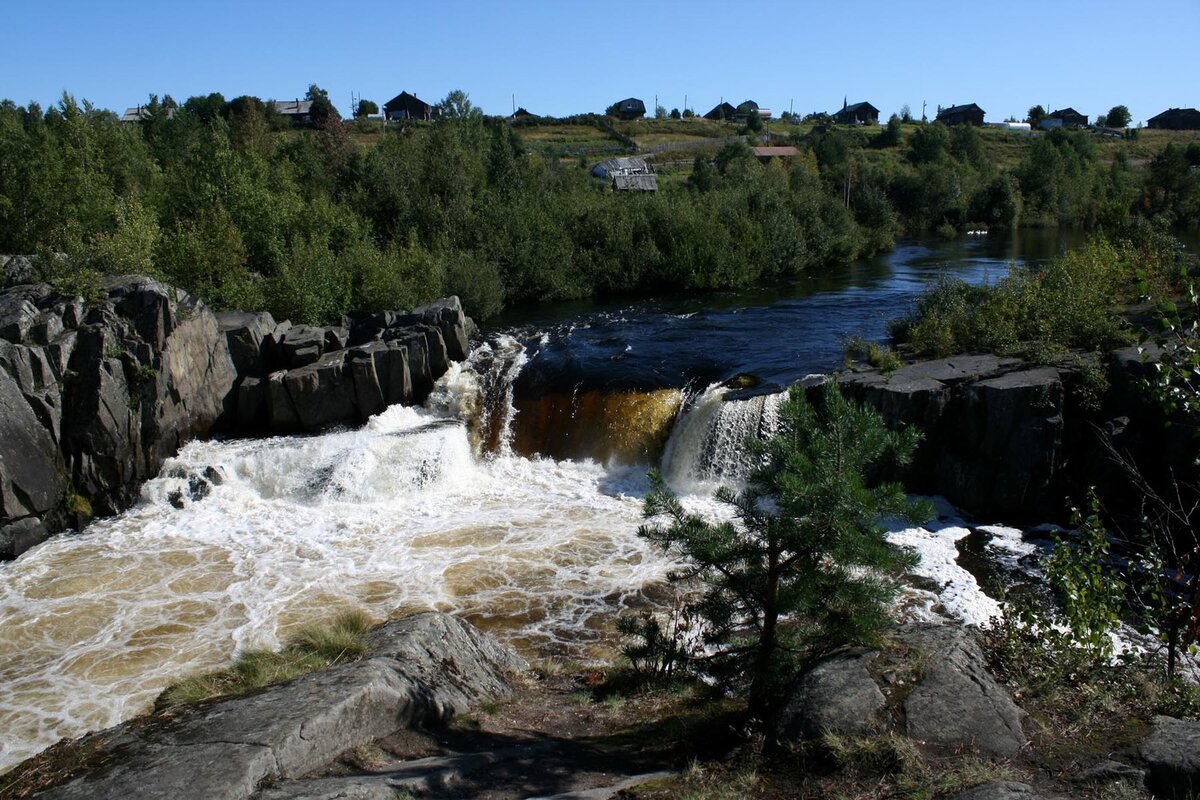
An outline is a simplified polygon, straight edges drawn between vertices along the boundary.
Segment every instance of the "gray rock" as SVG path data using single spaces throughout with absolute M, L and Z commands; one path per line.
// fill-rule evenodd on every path
M 322 329 L 324 332 L 324 352 L 329 352 L 344 349 L 347 345 L 349 341 L 349 332 L 347 328 L 343 326 L 328 326 Z
M 280 348 L 285 364 L 289 368 L 303 367 L 318 360 L 325 350 L 325 330 L 305 325 L 297 325 L 290 328 L 283 337 Z
M 359 421 L 353 381 L 345 365 L 345 352 L 339 351 L 327 354 L 314 364 L 288 371 L 284 382 L 302 428 L 307 431 L 317 431 L 339 425 L 349 425 Z
M 1178 719 L 1160 715 L 1155 718 L 1149 734 L 1140 746 L 1140 754 L 1146 763 L 1148 771 L 1147 785 L 1156 792 L 1166 797 L 1183 798 L 1200 796 L 1200 721 Z
M 27 299 L 18 295 L 7 293 L 0 297 L 0 338 L 19 344 L 27 338 L 31 329 L 38 320 L 39 312 L 36 306 Z
M 411 384 L 412 401 L 417 404 L 423 403 L 432 390 L 435 377 L 430 368 L 428 340 L 423 334 L 415 331 L 410 332 L 404 329 L 395 330 L 385 333 L 385 339 L 405 348 L 406 352 Z
M 826 733 L 847 734 L 865 734 L 879 729 L 882 725 L 877 716 L 887 701 L 868 670 L 869 664 L 878 656 L 877 652 L 852 651 L 831 656 L 807 672 L 792 691 L 777 723 L 777 737 L 782 740 L 788 740 L 816 738 Z
M 223 312 L 216 315 L 220 331 L 225 335 L 231 357 L 238 375 L 261 377 L 278 365 L 274 363 L 276 343 L 274 336 L 277 324 L 269 313 Z
M 908 737 L 942 746 L 972 746 L 994 755 L 1013 756 L 1027 743 L 1022 724 L 1023 712 L 988 673 L 981 650 L 970 632 L 961 626 L 914 625 L 902 634 L 902 640 L 921 651 L 925 658 L 923 674 L 917 685 L 905 700 L 905 723 Z
M 170 719 L 146 724 L 129 724 L 98 734 L 114 762 L 40 796 L 57 800 L 103 797 L 140 798 L 193 797 L 248 798 L 265 782 L 298 778 L 331 762 L 341 753 L 407 726 L 438 724 L 484 699 L 508 695 L 508 672 L 525 664 L 462 621 L 431 611 L 385 625 L 370 635 L 368 659 L 308 675 L 251 696 L 231 699 L 181 712 Z
M 141 340 L 157 350 L 162 348 L 173 329 L 176 320 L 174 307 L 178 296 L 167 286 L 148 277 L 135 275 L 106 277 L 102 282 L 109 303 L 116 313 L 130 321 Z
M 49 538 L 51 534 L 42 521 L 36 517 L 29 517 L 4 525 L 0 527 L 0 560 L 11 560 Z
M 1033 787 L 1027 784 L 1014 782 L 997 782 L 978 786 L 956 796 L 953 800 L 1039 800 L 1042 796 L 1034 792 Z
M 241 380 L 238 387 L 236 419 L 238 426 L 244 428 L 251 428 L 266 420 L 266 392 L 267 380 L 249 376 Z
M 27 283 L 34 278 L 34 260 L 31 256 L 17 255 L 2 255 L 0 259 L 0 288 Z
M 349 363 L 352 376 L 360 421 L 366 421 L 369 417 L 382 411 L 387 405 L 377 368 L 375 357 L 371 354 L 351 355 Z M 386 346 L 381 349 L 386 353 Z M 381 363 L 387 363 L 381 359 Z
M 1079 783 L 1094 783 L 1124 781 L 1141 785 L 1145 782 L 1146 771 L 1118 761 L 1106 759 L 1079 773 L 1073 780 Z
M 45 427 L 35 414 L 11 376 L 0 370 L 0 525 L 24 517 L 44 514 L 55 508 L 62 497 L 66 487 L 63 477 L 65 469 L 59 450 Z M 10 532 L 11 558 L 18 554 L 17 540 L 26 541 L 28 537 L 18 536 L 15 530 Z
M 282 370 L 273 373 L 268 376 L 266 383 L 265 407 L 268 426 L 274 432 L 280 433 L 297 431 L 301 429 L 300 420 L 285 383 L 288 373 Z
M 438 328 L 444 341 L 449 360 L 464 361 L 469 353 L 467 322 L 458 296 L 451 296 L 414 309 L 410 317 Z

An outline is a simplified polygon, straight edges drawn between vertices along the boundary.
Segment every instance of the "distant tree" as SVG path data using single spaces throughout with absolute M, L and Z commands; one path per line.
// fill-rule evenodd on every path
M 915 164 L 931 163 L 938 160 L 947 149 L 949 137 L 946 127 L 939 123 L 925 123 L 918 126 L 910 135 L 908 139 L 910 161 Z
M 1110 109 L 1106 116 L 1106 123 L 1108 127 L 1119 128 L 1123 128 L 1127 127 L 1131 121 L 1131 115 L 1129 109 L 1124 105 L 1116 105 Z
M 889 119 L 883 131 L 872 140 L 872 146 L 879 148 L 885 148 L 898 146 L 901 142 L 902 138 L 901 125 L 901 118 L 894 113 Z
M 688 512 L 656 474 L 644 508 L 650 523 L 639 529 L 638 535 L 683 558 L 687 566 L 672 575 L 672 580 L 698 580 L 702 595 L 689 607 L 704 623 L 703 636 L 711 650 L 700 658 L 701 669 L 724 683 L 748 687 L 751 715 L 765 720 L 780 690 L 804 667 L 842 646 L 871 644 L 887 621 L 898 588 L 893 576 L 915 562 L 914 556 L 887 542 L 881 518 L 896 515 L 915 521 L 929 516 L 928 505 L 909 503 L 900 484 L 880 484 L 869 477 L 884 468 L 909 461 L 921 436 L 915 429 L 890 432 L 877 412 L 845 399 L 833 381 L 824 384 L 816 401 L 810 403 L 803 388 L 794 387 L 779 408 L 778 433 L 753 447 L 763 462 L 740 492 L 724 487 L 715 496 L 732 511 L 732 520 L 715 523 Z
M 689 108 L 684 108 L 682 113 L 683 118 L 693 118 L 696 116 L 694 110 Z
M 340 114 L 330 100 L 328 92 L 315 84 L 310 84 L 305 97 L 312 103 L 309 114 L 314 123 L 320 126 L 328 122 L 335 122 L 340 121 Z
M 361 99 L 355 111 L 355 117 L 363 117 L 379 113 L 379 106 L 373 101 Z
M 619 117 L 619 103 L 613 103 L 605 109 L 604 116 L 615 117 Z
M 899 113 L 900 119 L 902 123 L 909 123 L 913 122 L 913 119 L 910 108 L 908 104 L 903 104 Z
M 700 192 L 707 192 L 716 186 L 718 179 L 718 175 L 711 162 L 703 156 L 698 156 L 694 161 L 692 172 L 688 179 L 688 186 Z
M 676 120 L 681 119 L 681 114 L 679 108 L 673 108 L 670 112 L 670 118 Z
M 452 91 L 436 105 L 436 111 L 441 118 L 449 120 L 464 119 L 482 119 L 482 111 L 471 103 L 468 94 L 461 90 L 457 89 Z
M 1108 127 L 1108 120 L 1106 115 L 1098 115 L 1095 119 L 1095 125 L 1098 127 Z
M 1046 116 L 1047 112 L 1040 104 L 1030 107 L 1027 113 L 1027 120 L 1032 126 L 1036 128 Z
M 665 107 L 660 104 L 655 107 L 655 118 L 660 120 L 668 118 L 668 113 Z
M 184 110 L 195 115 L 206 125 L 216 118 L 227 114 L 227 104 L 222 94 L 214 92 L 206 96 L 194 96 L 184 102 Z

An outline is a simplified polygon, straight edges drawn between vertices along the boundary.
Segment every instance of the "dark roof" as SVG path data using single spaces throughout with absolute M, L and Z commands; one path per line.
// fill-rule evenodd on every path
M 639 110 L 645 112 L 646 107 L 643 101 L 637 98 L 630 97 L 620 101 L 617 104 L 619 111 L 635 111 Z
M 1200 114 L 1195 108 L 1184 108 L 1171 108 L 1151 118 L 1146 122 L 1162 119 L 1168 119 L 1187 114 Z
M 306 115 L 310 113 L 312 101 L 299 99 L 291 101 L 272 101 L 268 104 L 276 113 L 293 116 L 296 115 Z
M 878 109 L 868 102 L 865 101 L 845 106 L 840 112 L 834 112 L 835 114 L 840 113 L 852 113 L 859 110 L 870 110 L 877 114 L 880 113 Z
M 1086 116 L 1070 107 L 1068 107 L 1063 109 L 1057 110 L 1047 114 L 1047 117 L 1054 118 L 1081 117 Z
M 652 174 L 636 174 L 632 175 L 617 175 L 612 178 L 612 189 L 620 191 L 656 191 L 657 187 L 657 177 Z
M 983 111 L 976 103 L 969 103 L 971 104 L 960 105 L 942 109 L 938 114 L 939 117 L 946 115 L 950 115 L 958 113 L 964 113 L 971 110 Z
M 517 118 L 522 117 L 534 117 L 538 116 L 527 110 L 523 107 L 518 107 L 511 117 Z
M 406 91 L 402 91 L 400 94 L 388 101 L 383 106 L 385 112 L 390 112 L 394 110 L 405 110 L 411 115 L 415 112 L 419 115 L 426 115 L 432 108 L 432 106 Z
M 737 110 L 751 110 L 749 109 L 758 110 L 759 108 L 759 104 L 752 100 L 746 100 L 737 106 Z
M 722 102 L 713 108 L 711 111 L 703 116 L 708 119 L 718 119 L 723 116 L 726 119 L 732 119 L 738 110 L 728 102 Z
M 597 177 L 607 177 L 619 175 L 640 174 L 647 174 L 651 172 L 645 158 L 637 156 L 620 157 L 600 162 L 593 166 L 592 173 Z

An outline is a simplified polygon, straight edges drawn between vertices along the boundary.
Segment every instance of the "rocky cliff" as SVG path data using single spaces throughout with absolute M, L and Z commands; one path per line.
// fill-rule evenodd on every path
M 188 440 L 218 431 L 234 434 L 299 433 L 359 423 L 392 403 L 421 403 L 451 361 L 466 358 L 468 322 L 456 297 L 408 312 L 387 312 L 325 329 L 274 321 L 269 314 L 211 313 L 199 299 L 143 276 L 106 278 L 97 298 L 68 297 L 43 284 L 20 285 L 0 292 L 0 559 L 11 559 L 61 529 L 125 509 L 136 500 L 140 486 Z

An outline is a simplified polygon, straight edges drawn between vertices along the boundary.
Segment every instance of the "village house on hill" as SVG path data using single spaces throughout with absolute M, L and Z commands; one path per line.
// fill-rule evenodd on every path
M 789 161 L 794 158 L 800 155 L 800 151 L 795 146 L 762 146 L 760 147 L 751 147 L 751 151 L 760 162 L 765 164 L 774 158 L 778 158 L 785 161 Z
M 646 115 L 646 108 L 644 103 L 641 99 L 631 97 L 620 101 L 614 104 L 617 117 L 622 120 L 630 120 L 642 118 Z
M 1073 128 L 1088 127 L 1088 117 L 1069 107 L 1064 109 L 1057 110 L 1045 116 L 1038 125 L 1043 129 L 1060 128 Z
M 611 188 L 615 191 L 657 191 L 657 178 L 644 158 L 637 156 L 630 156 L 611 159 L 597 163 L 591 170 L 593 177 L 611 179 Z
M 844 98 L 842 109 L 831 114 L 837 124 L 854 125 L 878 124 L 880 111 L 868 102 L 859 102 L 848 106 Z
M 959 105 L 939 110 L 935 120 L 949 126 L 964 124 L 970 124 L 981 127 L 984 123 L 985 111 L 976 104 L 972 103 L 964 105 Z
M 704 115 L 704 119 L 715 120 L 733 120 L 737 113 L 737 109 L 731 104 L 727 102 L 722 102 Z
M 755 114 L 764 121 L 772 119 L 772 109 L 760 107 L 756 101 L 751 100 L 747 100 L 737 106 L 735 110 L 734 120 L 740 124 L 745 124 L 751 114 Z
M 383 105 L 385 120 L 390 121 L 417 120 L 432 120 L 435 115 L 434 107 L 406 91 L 403 91 L 398 95 L 387 102 Z
M 267 105 L 271 110 L 287 119 L 293 127 L 304 127 L 312 124 L 311 109 L 312 101 L 296 99 L 291 101 L 270 101 Z
M 1200 111 L 1194 108 L 1171 108 L 1147 120 L 1147 126 L 1152 129 L 1179 130 L 1200 130 Z
M 128 107 L 118 121 L 125 123 L 141 122 L 151 119 L 152 115 L 150 108 L 146 106 L 139 105 L 134 107 Z M 166 108 L 166 115 L 168 119 L 173 119 L 177 110 L 173 105 Z

